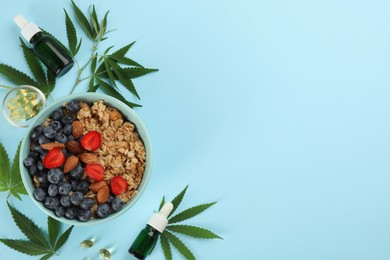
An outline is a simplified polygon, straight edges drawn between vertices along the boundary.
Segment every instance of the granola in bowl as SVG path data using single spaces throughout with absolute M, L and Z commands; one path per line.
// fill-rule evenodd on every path
M 97 101 L 91 107 L 87 104 L 83 102 L 80 103 L 81 108 L 77 115 L 77 119 L 81 122 L 84 128 L 83 135 L 91 131 L 96 131 L 102 134 L 102 144 L 94 153 L 97 155 L 98 161 L 105 169 L 104 176 L 104 180 L 108 182 L 115 176 L 121 176 L 127 181 L 128 187 L 126 191 L 116 196 L 126 203 L 134 196 L 141 181 L 145 169 L 146 157 L 146 152 L 145 147 L 139 135 L 135 130 L 135 126 L 130 122 L 124 121 L 121 113 L 117 110 L 111 107 L 105 105 L 103 101 Z
M 85 222 L 96 219 L 103 219 L 114 213 L 118 212 L 136 196 L 145 173 L 147 157 L 145 145 L 134 124 L 125 118 L 120 111 L 101 100 L 90 102 L 71 100 L 53 111 L 42 124 L 34 126 L 30 134 L 30 151 L 24 159 L 23 164 L 30 176 L 33 184 L 32 191 L 30 195 L 47 209 L 53 211 L 56 217 Z

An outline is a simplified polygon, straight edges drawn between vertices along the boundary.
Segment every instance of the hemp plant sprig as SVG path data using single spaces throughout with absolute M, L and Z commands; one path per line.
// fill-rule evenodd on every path
M 182 201 L 187 190 L 188 185 L 172 200 L 173 208 L 168 218 L 168 225 L 161 235 L 160 240 L 161 246 L 166 260 L 172 260 L 172 256 L 171 245 L 177 249 L 181 255 L 182 255 L 187 259 L 192 260 L 196 259 L 194 255 L 188 247 L 184 243 L 175 233 L 177 233 L 191 237 L 201 239 L 223 239 L 221 237 L 211 231 L 207 229 L 191 225 L 175 224 L 187 220 L 201 213 L 216 203 L 214 202 L 203 204 L 198 205 L 187 209 L 171 217 Z M 165 204 L 165 195 L 161 201 L 159 209 Z
M 77 78 L 72 88 L 71 93 L 82 81 L 89 80 L 89 92 L 95 92 L 98 88 L 102 89 L 105 93 L 117 98 L 131 107 L 136 107 L 141 105 L 129 101 L 120 93 L 117 84 L 119 83 L 135 96 L 140 101 L 140 97 L 131 79 L 133 79 L 159 70 L 146 68 L 126 56 L 129 49 L 133 46 L 135 42 L 129 44 L 114 52 L 110 52 L 113 46 L 106 49 L 103 53 L 99 53 L 99 43 L 107 39 L 107 34 L 112 31 L 107 29 L 108 17 L 109 11 L 106 12 L 103 18 L 100 22 L 94 5 L 90 7 L 88 18 L 72 0 L 72 5 L 78 24 L 84 32 L 89 40 L 93 43 L 91 56 L 87 62 L 81 67 L 76 60 L 78 68 Z M 78 37 L 73 23 L 66 11 L 66 24 L 68 41 L 70 49 L 77 50 Z M 90 68 L 90 75 L 82 77 L 84 70 L 89 66 Z M 125 65 L 125 67 L 120 66 Z
M 9 157 L 2 144 L 0 142 L 0 192 L 8 192 L 7 197 L 7 200 L 11 194 L 18 199 L 22 201 L 20 195 L 28 194 L 23 184 L 20 173 L 19 162 L 20 147 L 21 142 L 20 142 L 16 153 L 11 166 Z
M 10 212 L 15 223 L 23 234 L 25 235 L 27 239 L 12 239 L 0 238 L 0 242 L 17 251 L 32 256 L 43 255 L 39 260 L 46 260 L 54 255 L 58 255 L 57 251 L 66 243 L 72 231 L 74 226 L 69 227 L 65 232 L 61 234 L 62 223 L 48 216 L 47 224 L 48 226 L 48 232 L 42 230 L 30 219 L 14 208 L 7 202 Z

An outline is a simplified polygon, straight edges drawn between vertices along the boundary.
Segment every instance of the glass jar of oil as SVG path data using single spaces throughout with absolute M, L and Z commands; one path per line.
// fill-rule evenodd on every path
M 4 116 L 8 121 L 11 125 L 18 127 L 27 127 L 34 117 L 42 110 L 46 103 L 46 98 L 44 94 L 37 88 L 32 86 L 23 85 L 18 87 L 12 88 L 5 96 L 3 100 L 2 108 L 2 112 Z

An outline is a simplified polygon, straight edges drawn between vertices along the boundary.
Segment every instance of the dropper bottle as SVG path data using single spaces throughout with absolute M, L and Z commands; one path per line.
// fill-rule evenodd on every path
M 164 230 L 168 223 L 167 219 L 173 208 L 173 204 L 169 202 L 165 204 L 158 213 L 154 213 L 148 222 L 146 226 L 139 234 L 129 249 L 129 253 L 139 259 L 145 259 L 153 250 L 157 242 L 159 236 Z
M 61 47 L 53 37 L 43 32 L 36 24 L 27 22 L 25 18 L 21 15 L 17 15 L 14 19 L 15 23 L 21 28 L 21 33 L 24 38 L 31 44 L 34 53 L 41 61 L 56 77 L 60 77 L 70 70 L 74 64 L 72 57 Z

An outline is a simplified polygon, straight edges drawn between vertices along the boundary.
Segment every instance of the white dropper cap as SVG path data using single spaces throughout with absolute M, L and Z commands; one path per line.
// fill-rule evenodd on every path
M 163 232 L 168 223 L 168 221 L 167 219 L 169 215 L 173 209 L 173 204 L 169 202 L 167 203 L 164 204 L 164 205 L 158 213 L 154 213 L 147 223 L 148 225 L 154 228 L 161 233 Z
M 21 29 L 21 33 L 24 38 L 25 38 L 29 43 L 31 39 L 36 33 L 41 32 L 41 31 L 37 25 L 36 24 L 27 22 L 27 21 L 23 16 L 19 15 L 18 15 L 14 17 L 15 24 L 16 23 Z

